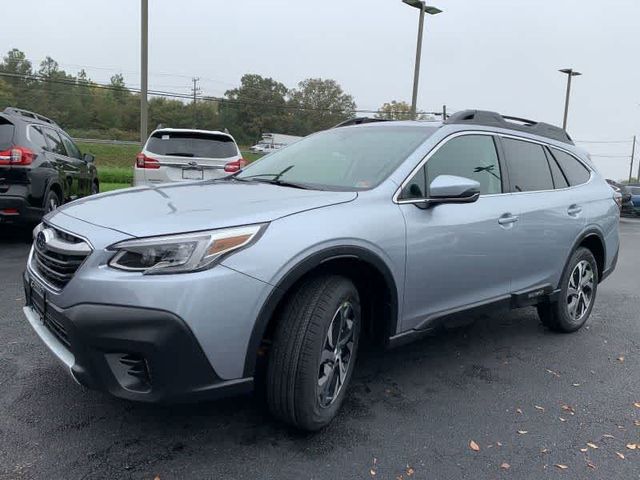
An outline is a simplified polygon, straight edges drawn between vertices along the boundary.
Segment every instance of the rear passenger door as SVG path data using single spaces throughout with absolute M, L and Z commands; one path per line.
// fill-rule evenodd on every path
M 555 289 L 559 282 L 562 271 L 574 242 L 585 226 L 585 217 L 582 211 L 582 200 L 548 148 L 543 144 L 521 138 L 504 136 L 501 139 L 506 158 L 514 208 L 522 212 L 517 233 L 517 247 L 516 272 L 512 281 L 513 292 L 521 292 L 546 287 Z
M 82 157 L 82 155 L 79 149 L 68 135 L 63 132 L 59 132 L 61 138 L 63 142 L 67 155 L 68 161 L 72 163 L 77 171 L 77 176 L 75 180 L 77 187 L 77 196 L 85 196 L 90 194 L 91 181 L 89 167 Z
M 63 201 L 77 198 L 79 194 L 77 178 L 79 174 L 79 169 L 74 160 L 68 157 L 66 149 L 60 136 L 56 130 L 50 127 L 43 127 L 41 127 L 48 143 L 51 160 L 59 174 L 61 182 L 63 183 L 64 197 Z

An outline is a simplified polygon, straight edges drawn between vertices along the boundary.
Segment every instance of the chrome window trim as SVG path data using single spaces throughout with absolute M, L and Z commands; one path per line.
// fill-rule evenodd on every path
M 395 192 L 392 198 L 393 202 L 397 204 L 408 204 L 423 203 L 426 199 L 399 200 L 399 195 L 409 182 L 426 163 L 430 158 L 448 142 L 458 137 L 472 135 L 497 136 L 497 133 L 488 131 L 477 131 L 465 131 L 455 132 L 444 138 L 437 144 L 429 152 L 408 175 Z M 480 198 L 491 196 L 508 194 L 510 192 L 501 192 L 503 193 L 495 194 L 481 195 Z
M 393 202 L 399 205 L 404 204 L 410 204 L 423 203 L 426 199 L 399 200 L 398 197 L 402 191 L 409 182 L 434 154 L 447 143 L 455 138 L 468 135 L 486 135 L 503 138 L 509 138 L 515 140 L 528 142 L 549 148 L 555 148 L 571 156 L 583 165 L 590 173 L 589 180 L 583 184 L 571 186 L 563 188 L 531 191 L 523 192 L 504 192 L 497 194 L 489 194 L 481 195 L 480 199 L 487 197 L 491 197 L 505 195 L 516 195 L 555 192 L 565 191 L 578 188 L 586 185 L 592 182 L 595 176 L 593 169 L 569 150 L 549 143 L 512 134 L 507 134 L 498 132 L 484 131 L 477 131 L 466 131 L 456 132 L 442 139 L 419 163 L 408 175 L 395 192 L 392 198 Z M 506 163 L 509 160 L 505 159 Z

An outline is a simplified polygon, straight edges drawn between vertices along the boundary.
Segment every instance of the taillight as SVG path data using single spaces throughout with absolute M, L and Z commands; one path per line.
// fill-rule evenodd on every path
M 247 161 L 241 158 L 240 159 L 233 161 L 227 163 L 224 168 L 224 171 L 228 173 L 235 173 L 237 172 L 246 166 L 247 162 Z
M 136 157 L 136 167 L 146 169 L 159 169 L 160 167 L 158 160 L 151 158 L 147 156 L 143 153 L 139 153 Z
M 12 148 L 4 151 L 0 151 L 0 165 L 19 165 L 24 166 L 32 164 L 34 156 L 33 151 L 28 148 L 19 146 L 16 146 Z

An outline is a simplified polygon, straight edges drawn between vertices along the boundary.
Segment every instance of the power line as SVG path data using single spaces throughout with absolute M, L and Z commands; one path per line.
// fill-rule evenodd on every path
M 632 140 L 623 140 L 617 141 L 619 140 L 611 141 L 591 141 L 577 140 L 574 142 L 578 143 L 593 144 L 627 144 L 632 143 Z
M 200 96 L 201 100 L 215 102 L 222 105 L 229 106 L 261 106 L 286 110 L 323 112 L 330 113 L 379 114 L 379 110 L 354 109 L 348 110 L 334 109 L 311 107 L 301 107 L 296 105 L 278 104 L 253 100 L 247 101 L 207 96 Z M 140 93 L 141 89 L 126 87 L 124 88 L 111 85 L 106 85 L 93 82 L 79 82 L 75 79 L 69 78 L 64 78 L 57 79 L 45 77 L 38 75 L 28 75 L 0 72 L 0 76 L 49 83 L 64 85 L 71 87 L 82 88 L 93 88 L 108 91 L 115 91 L 119 92 L 126 91 L 130 93 Z M 181 99 L 193 99 L 192 93 L 185 93 L 171 92 L 159 90 L 149 90 L 148 94 L 154 96 Z M 429 115 L 440 116 L 442 112 L 430 112 L 420 111 L 416 114 L 423 115 Z M 385 114 L 402 114 L 407 113 L 398 111 L 388 112 L 384 111 Z

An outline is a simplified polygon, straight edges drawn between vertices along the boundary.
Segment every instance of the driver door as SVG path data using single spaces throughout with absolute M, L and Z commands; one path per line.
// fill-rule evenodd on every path
M 397 200 L 406 222 L 407 246 L 403 330 L 428 328 L 431 321 L 441 316 L 510 297 L 516 247 L 514 231 L 518 228 L 518 213 L 510 205 L 511 196 L 503 185 L 507 185 L 494 137 L 490 134 L 465 134 L 449 137 L 429 154 L 426 161 L 404 185 Z M 439 175 L 452 175 L 471 179 L 480 182 L 480 198 L 474 203 L 440 204 L 427 207 L 419 200 L 429 196 L 429 184 Z

